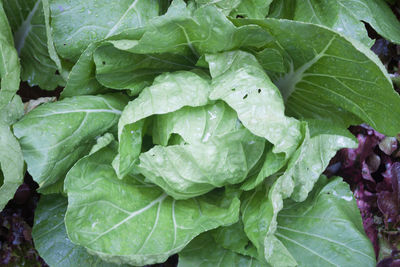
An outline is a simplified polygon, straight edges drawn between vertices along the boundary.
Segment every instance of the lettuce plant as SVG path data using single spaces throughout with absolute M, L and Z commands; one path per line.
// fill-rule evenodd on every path
M 369 49 L 372 44 L 362 21 L 369 23 L 377 32 L 390 41 L 400 43 L 400 24 L 383 0 L 332 1 L 182 0 L 121 0 L 118 4 L 107 1 L 48 0 L 14 1 L 3 0 L 4 8 L 0 8 L 0 70 L 1 78 L 0 105 L 0 159 L 2 171 L 0 204 L 4 206 L 22 180 L 25 168 L 38 184 L 41 197 L 36 214 L 33 236 L 36 248 L 50 266 L 112 266 L 116 264 L 140 266 L 163 262 L 178 252 L 180 266 L 372 266 L 376 265 L 373 247 L 363 229 L 360 213 L 349 187 L 340 177 L 328 178 L 321 175 L 339 148 L 357 148 L 357 141 L 347 129 L 350 125 L 366 123 L 386 135 L 393 136 L 400 132 L 400 100 L 383 65 Z M 43 104 L 24 114 L 21 100 L 16 93 L 20 79 L 46 90 L 64 87 L 58 101 Z

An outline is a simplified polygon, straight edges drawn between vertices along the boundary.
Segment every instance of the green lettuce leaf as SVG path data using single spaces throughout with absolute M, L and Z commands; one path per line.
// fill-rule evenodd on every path
M 81 55 L 69 74 L 66 86 L 62 92 L 61 97 L 75 96 L 78 95 L 87 95 L 103 93 L 107 90 L 103 85 L 107 86 L 116 87 L 116 85 L 113 85 L 117 77 L 111 77 L 111 81 L 107 81 L 107 77 L 100 83 L 96 78 L 96 72 L 97 74 L 96 65 L 94 59 L 94 53 L 99 48 L 100 58 L 101 56 L 102 46 L 108 43 L 105 41 L 97 41 L 99 42 L 94 42 L 88 45 Z M 99 71 L 103 75 L 110 72 L 110 75 L 117 75 L 114 70 L 119 67 L 103 70 L 99 66 Z M 132 38 L 139 38 L 143 33 L 143 29 L 133 29 L 134 33 Z M 122 50 L 114 53 L 115 56 L 123 54 Z M 101 61 L 101 65 L 106 64 L 105 59 Z M 119 66 L 122 63 L 117 60 Z M 126 75 L 121 78 L 127 78 Z M 116 57 L 112 57 L 113 61 Z M 120 87 L 115 89 L 121 89 Z M 102 75 L 99 76 L 101 79 Z M 119 57 L 120 61 L 121 57 Z
M 167 146 L 172 134 L 178 134 L 187 144 L 200 144 L 207 143 L 215 137 L 225 135 L 242 127 L 238 120 L 236 112 L 223 102 L 218 100 L 216 103 L 198 107 L 184 107 L 176 111 L 156 116 L 153 120 L 153 127 L 152 132 L 153 142 L 163 146 Z
M 206 193 L 217 187 L 221 187 L 225 185 L 240 183 L 246 178 L 249 172 L 255 165 L 263 154 L 265 140 L 252 134 L 246 129 L 242 129 L 222 136 L 211 139 L 209 143 L 203 144 L 164 146 L 156 146 L 150 150 L 141 154 L 139 158 L 140 162 L 137 168 L 147 179 L 164 189 L 165 192 L 176 199 L 185 199 L 201 195 Z
M 41 0 L 3 0 L 5 11 L 9 19 L 10 24 L 14 37 L 15 46 L 20 57 L 21 61 L 21 79 L 28 82 L 30 86 L 38 85 L 41 89 L 51 90 L 55 89 L 58 85 L 63 83 L 62 77 L 58 74 L 56 74 L 57 68 L 55 64 L 49 55 L 47 44 L 47 40 L 43 8 Z
M 22 155 L 21 148 L 18 142 L 15 137 L 12 133 L 9 126 L 3 122 L 0 121 L 0 164 L 2 175 L 2 180 L 0 184 L 0 211 L 2 210 L 9 200 L 13 198 L 14 194 L 19 186 L 22 184 L 25 172 L 24 165 L 24 160 Z
M 275 0 L 272 6 L 270 17 L 282 18 L 312 23 L 326 26 L 342 34 L 355 39 L 370 47 L 374 43 L 368 36 L 367 31 L 363 22 L 367 23 L 380 35 L 394 43 L 400 43 L 400 23 L 386 3 L 381 0 L 325 0 L 321 1 L 313 0 L 304 1 L 282 0 Z M 292 9 L 287 13 L 288 6 Z
M 261 168 L 257 174 L 247 178 L 241 186 L 241 189 L 247 191 L 251 190 L 255 188 L 264 181 L 264 179 L 273 175 L 279 175 L 278 171 L 284 167 L 287 162 L 288 162 L 289 158 L 282 153 L 278 154 L 273 153 L 273 151 L 267 147 L 267 152 L 263 163 Z
M 192 0 L 196 3 L 197 7 L 205 6 L 210 5 L 215 5 L 216 8 L 221 11 L 224 15 L 228 16 L 231 12 L 234 9 L 243 1 L 241 0 L 221 0 L 217 1 L 211 0 Z
M 105 86 L 117 89 L 130 89 L 132 95 L 137 94 L 144 87 L 150 84 L 158 71 L 186 70 L 195 64 L 200 53 L 222 51 L 250 44 L 257 47 L 263 46 L 270 38 L 268 33 L 260 27 L 252 26 L 235 27 L 226 17 L 213 6 L 206 6 L 196 9 L 189 7 L 181 0 L 173 1 L 166 14 L 149 20 L 145 27 L 139 28 L 132 27 L 107 38 L 103 43 L 110 43 L 120 51 L 115 53 L 116 57 L 104 58 L 103 48 L 99 48 L 98 51 L 94 48 L 102 45 L 102 39 L 98 39 L 96 43 L 91 42 L 90 52 L 88 47 L 77 64 L 74 77 L 70 76 L 64 96 L 71 96 L 77 94 L 90 94 L 90 90 L 84 88 L 93 83 L 98 87 L 95 77 Z M 127 68 L 126 62 L 129 58 L 138 61 L 145 60 L 149 63 L 135 65 L 130 64 Z M 93 55 L 95 49 L 96 70 L 96 77 L 94 71 Z M 117 60 L 125 56 L 127 52 L 134 53 L 123 60 Z M 204 19 L 211 16 L 213 20 Z M 233 42 L 224 42 L 228 39 Z M 110 64 L 117 61 L 117 64 Z M 63 37 L 68 38 L 68 34 Z
M 270 6 L 273 1 L 274 0 L 242 0 L 240 4 L 233 11 L 230 15 L 233 17 L 237 17 L 240 16 L 245 18 L 258 19 L 262 19 L 266 17 L 269 12 Z
M 264 50 L 258 51 L 252 51 L 263 68 L 268 71 L 274 73 L 282 73 L 286 72 L 284 57 L 283 53 L 282 48 L 278 47 L 277 44 L 269 44 L 269 47 L 262 49 Z
M 119 155 L 113 163 L 113 165 L 120 179 L 132 170 L 135 159 L 137 159 L 141 151 L 142 137 L 143 135 L 144 119 L 155 114 L 163 114 L 175 111 L 185 106 L 200 106 L 207 105 L 210 88 L 209 81 L 192 72 L 184 71 L 173 73 L 166 73 L 161 75 L 156 78 L 152 86 L 145 88 L 137 98 L 129 103 L 125 108 L 118 123 Z
M 174 0 L 165 15 L 150 20 L 142 37 L 138 40 L 134 38 L 126 38 L 126 40 L 117 40 L 112 42 L 116 48 L 134 53 L 142 54 L 163 53 L 172 53 L 184 55 L 193 55 L 198 56 L 205 53 L 214 53 L 234 49 L 249 44 L 256 47 L 261 47 L 271 39 L 269 35 L 263 28 L 251 26 L 235 27 L 230 20 L 213 5 L 206 5 L 196 9 L 191 5 L 187 6 L 183 0 Z
M 135 54 L 120 50 L 109 44 L 99 47 L 94 54 L 94 60 L 96 67 L 96 79 L 105 87 L 116 89 L 129 89 L 131 95 L 136 95 L 144 88 L 151 85 L 155 77 L 165 72 L 169 72 L 181 70 L 189 70 L 193 69 L 197 59 L 177 54 Z
M 35 244 L 35 248 L 48 265 L 56 267 L 68 267 L 85 266 L 92 267 L 96 266 L 101 267 L 114 267 L 119 265 L 104 262 L 99 258 L 88 253 L 84 248 L 71 243 L 67 235 L 64 223 L 64 218 L 68 203 L 67 198 L 60 195 L 53 194 L 51 195 L 42 195 L 35 211 L 35 218 L 32 233 L 33 240 Z
M 48 53 L 50 57 L 53 61 L 57 67 L 58 71 L 65 81 L 68 80 L 68 76 L 70 67 L 71 67 L 69 62 L 62 59 L 61 59 L 56 50 L 53 38 L 53 29 L 50 25 L 51 21 L 50 10 L 50 5 L 49 0 L 41 0 L 43 7 L 44 20 L 46 31 L 47 41 Z
M 62 180 L 69 169 L 76 161 L 88 152 L 95 141 L 95 138 L 111 129 L 116 127 L 122 109 L 127 102 L 127 98 L 123 95 L 115 94 L 113 95 L 85 96 L 79 96 L 52 103 L 46 103 L 36 108 L 23 117 L 20 121 L 14 124 L 14 133 L 20 141 L 25 161 L 27 162 L 28 170 L 35 181 L 39 184 L 40 188 L 44 188 L 60 180 Z
M 249 239 L 256 248 L 258 252 L 258 258 L 263 262 L 267 262 L 273 266 L 278 266 L 283 262 L 285 262 L 284 266 L 294 265 L 296 262 L 294 258 L 281 243 L 277 242 L 274 243 L 270 242 L 266 244 L 266 240 L 269 228 L 271 224 L 270 207 L 271 204 L 267 194 L 271 182 L 268 183 L 258 187 L 255 190 L 248 192 L 243 196 L 242 201 L 241 210 L 245 233 Z M 274 240 L 275 236 L 272 235 L 269 240 Z M 273 256 L 267 255 L 267 253 L 274 253 Z M 276 250 L 280 253 L 275 253 Z
M 69 73 L 68 79 L 66 85 L 61 94 L 61 98 L 76 96 L 81 95 L 89 95 L 105 93 L 107 90 L 96 80 L 95 75 L 95 65 L 93 61 L 93 53 L 99 45 L 95 43 L 88 46 L 85 50 L 81 55 L 78 60 Z
M 14 43 L 9 23 L 8 22 L 7 17 L 4 11 L 2 2 L 0 2 L 0 76 L 1 80 L 0 87 L 0 111 L 2 111 L 11 101 L 19 88 L 20 78 L 20 67 L 18 55 L 17 51 L 14 47 Z
M 289 198 L 299 202 L 304 201 L 319 177 L 328 165 L 330 160 L 339 149 L 346 147 L 357 147 L 357 144 L 352 135 L 342 128 L 323 121 L 311 121 L 309 127 L 305 124 L 305 137 L 301 145 L 290 160 L 284 174 L 276 179 L 270 187 L 271 181 L 262 188 L 268 187 L 267 191 L 261 189 L 255 190 L 242 207 L 244 227 L 245 231 L 258 250 L 260 255 L 264 255 L 267 261 L 272 265 L 279 264 L 282 260 L 287 259 L 291 265 L 295 264 L 295 260 L 276 237 L 274 234 L 276 230 L 277 224 L 276 219 L 280 210 L 283 208 L 283 200 Z
M 0 122 L 1 122 L 7 125 L 11 125 L 14 123 L 24 115 L 24 105 L 20 97 L 21 96 L 15 95 L 14 96 L 11 100 L 4 108 L 0 113 Z
M 210 95 L 210 99 L 214 100 L 218 99 L 222 99 L 236 111 L 240 120 L 246 128 L 256 135 L 266 138 L 270 142 L 275 145 L 273 153 L 284 153 L 288 156 L 292 154 L 296 149 L 302 137 L 300 131 L 300 123 L 296 119 L 290 118 L 285 116 L 285 109 L 283 100 L 278 89 L 271 81 L 253 55 L 240 51 L 235 51 L 205 56 L 209 64 L 211 74 L 213 78 L 212 84 L 213 90 Z
M 111 145 L 116 145 L 115 139 L 114 135 L 110 133 L 107 133 L 102 136 L 101 136 L 96 139 L 96 143 L 91 149 L 89 153 L 89 155 L 94 153 L 98 151 L 104 147 Z
M 256 249 L 249 239 L 244 231 L 244 226 L 242 220 L 239 220 L 238 222 L 229 226 L 220 227 L 214 230 L 210 231 L 210 233 L 214 239 L 217 244 L 225 249 L 227 249 L 245 256 L 249 256 L 253 258 L 258 258 L 258 254 Z M 261 260 L 261 262 L 266 263 L 265 260 Z
M 136 265 L 142 265 L 163 262 L 171 255 L 180 251 L 195 237 L 201 233 L 220 226 L 235 223 L 238 219 L 240 202 L 236 197 L 225 199 L 224 189 L 212 194 L 186 200 L 176 200 L 170 197 L 157 187 L 143 182 L 141 177 L 128 175 L 123 179 L 118 179 L 111 164 L 116 152 L 111 147 L 106 147 L 89 156 L 82 159 L 69 171 L 65 183 L 65 188 L 68 194 L 68 207 L 65 219 L 66 227 L 69 238 L 76 244 L 86 247 L 91 254 L 95 254 L 108 261 Z
M 349 189 L 348 184 L 344 183 L 341 178 L 337 178 L 326 179 L 326 177 L 321 177 L 314 189 L 306 201 L 300 203 L 288 200 L 284 204 L 284 208 L 279 214 L 276 236 L 288 250 L 296 260 L 299 267 L 300 266 L 376 266 L 375 254 L 370 240 L 366 236 L 362 224 L 360 213 L 352 193 Z M 279 265 L 285 265 L 284 260 Z
M 215 242 L 210 233 L 204 233 L 193 240 L 183 251 L 179 253 L 179 260 L 178 267 L 190 267 L 194 266 L 203 267 L 222 267 L 226 266 L 249 267 L 254 267 L 269 266 L 264 264 L 251 257 L 241 255 L 230 250 L 225 249 L 217 244 Z
M 269 11 L 269 7 L 272 1 L 273 0 L 217 0 L 219 1 L 211 0 L 194 0 L 197 8 L 202 6 L 213 5 L 226 16 L 237 17 L 250 18 L 257 19 L 261 19 L 265 18 Z
M 360 123 L 360 119 L 379 131 L 387 135 L 393 136 L 400 132 L 400 97 L 395 91 L 384 67 L 375 54 L 364 46 L 333 31 L 321 26 L 299 22 L 286 20 L 268 19 L 264 20 L 234 20 L 239 25 L 256 23 L 268 31 L 275 38 L 273 47 L 281 47 L 288 70 L 286 74 L 277 73 L 273 76 L 273 80 L 280 90 L 284 99 L 287 113 L 298 118 L 312 118 L 337 122 L 343 122 L 344 126 Z M 393 116 L 386 116 L 393 113 Z
M 113 42 L 115 47 L 135 53 L 154 53 L 169 52 L 184 53 L 191 50 L 193 54 L 211 53 L 238 47 L 273 48 L 283 56 L 287 73 L 283 75 L 281 71 L 270 76 L 280 90 L 286 102 L 286 112 L 290 115 L 299 118 L 314 118 L 335 121 L 342 121 L 346 126 L 364 121 L 385 134 L 394 135 L 400 130 L 395 126 L 400 123 L 389 123 L 385 110 L 398 113 L 400 108 L 399 97 L 393 90 L 390 80 L 378 58 L 370 51 L 354 40 L 348 40 L 343 36 L 324 27 L 316 25 L 284 20 L 252 20 L 238 19 L 234 21 L 236 28 L 220 14 L 216 8 L 210 5 L 197 9 L 192 12 L 181 1 L 174 1 L 167 14 L 153 20 L 149 25 L 153 25 L 158 30 L 149 30 L 138 40 L 122 40 Z M 202 32 L 202 20 L 192 20 L 196 15 L 206 13 L 211 15 L 213 11 L 219 13 L 214 17 L 222 19 L 218 24 L 220 29 L 217 36 L 209 35 L 219 43 L 207 42 L 194 42 L 190 32 Z M 180 23 L 176 25 L 177 17 L 188 17 L 188 24 Z M 247 32 L 249 36 L 241 35 L 240 42 L 236 42 L 236 37 L 243 32 Z M 229 47 L 224 46 L 225 42 L 219 39 L 230 40 Z M 214 26 L 209 23 L 203 25 L 209 27 Z M 377 95 L 376 87 L 381 88 Z M 251 38 L 258 36 L 258 41 Z M 308 40 L 319 40 L 312 43 Z M 299 45 L 293 46 L 293 41 Z M 276 39 L 271 41 L 272 36 Z
M 51 0 L 50 5 L 51 26 L 53 29 L 53 37 L 55 48 L 60 56 L 67 59 L 76 60 L 85 49 L 91 44 L 102 40 L 118 33 L 126 29 L 143 27 L 151 18 L 159 15 L 159 1 L 137 0 L 122 0 L 116 5 L 110 6 L 110 2 L 91 0 L 82 2 L 77 0 L 68 1 L 58 0 Z
M 8 103 L 0 113 L 0 211 L 3 209 L 10 199 L 12 199 L 18 187 L 22 184 L 25 172 L 24 161 L 20 145 L 10 129 L 10 125 L 16 122 L 24 113 L 24 108 L 21 99 L 18 95 L 14 95 L 10 102 Z

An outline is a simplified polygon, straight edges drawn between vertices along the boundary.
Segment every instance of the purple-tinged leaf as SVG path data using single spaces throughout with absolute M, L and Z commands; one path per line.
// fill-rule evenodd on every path
M 380 210 L 384 215 L 384 217 L 386 228 L 389 228 L 389 224 L 395 223 L 398 215 L 398 205 L 393 193 L 388 191 L 385 191 L 378 193 L 378 201 L 377 199 L 378 206 Z

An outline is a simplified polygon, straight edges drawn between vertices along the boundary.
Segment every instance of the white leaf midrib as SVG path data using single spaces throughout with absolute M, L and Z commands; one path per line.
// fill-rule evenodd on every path
M 111 110 L 107 109 L 77 109 L 73 110 L 68 110 L 56 112 L 52 112 L 47 114 L 40 115 L 32 115 L 32 118 L 40 118 L 47 117 L 55 115 L 67 114 L 74 113 L 110 113 L 120 115 L 122 112 L 118 110 L 114 109 Z
M 373 258 L 369 255 L 365 254 L 364 252 L 360 251 L 348 246 L 344 243 L 339 242 L 335 240 L 333 240 L 325 236 L 320 235 L 312 233 L 301 231 L 287 227 L 277 225 L 279 226 L 277 228 L 291 232 L 297 233 L 298 234 L 310 236 L 332 243 L 345 247 L 347 249 L 364 256 L 373 260 Z
M 101 233 L 95 238 L 93 239 L 85 245 L 89 245 L 91 244 L 100 238 L 112 231 L 116 229 L 123 224 L 124 224 L 133 218 L 139 215 L 148 210 L 157 204 L 159 204 L 163 202 L 164 200 L 168 195 L 164 193 L 156 199 L 154 200 L 144 207 L 138 210 L 133 212 L 127 217 L 107 230 Z
M 294 70 L 294 64 L 295 63 L 291 62 L 291 69 L 288 73 L 277 80 L 275 84 L 280 90 L 283 98 L 286 101 L 295 89 L 296 84 L 302 80 L 304 73 L 320 59 L 324 56 L 326 52 L 336 38 L 336 35 L 334 35 L 323 49 L 310 60 L 306 62 L 301 66 Z
M 306 246 L 284 235 L 280 233 L 276 233 L 275 235 L 284 239 L 285 239 L 290 242 L 293 243 L 298 246 L 306 250 L 320 258 L 333 266 L 339 267 L 340 266 L 332 262 L 328 259 L 321 255 L 317 252 Z
M 25 44 L 25 42 L 31 30 L 32 26 L 31 22 L 33 17 L 36 13 L 38 10 L 39 5 L 41 1 L 42 0 L 37 0 L 34 6 L 26 18 L 16 32 L 15 31 L 14 38 L 15 46 L 18 53 L 19 55 L 21 51 Z
M 110 30 L 105 37 L 106 38 L 110 37 L 112 35 L 116 32 L 118 28 L 129 12 L 130 10 L 134 9 L 136 5 L 139 0 L 135 0 L 129 7 L 126 11 L 121 17 L 118 21 Z M 138 15 L 139 17 L 139 14 Z

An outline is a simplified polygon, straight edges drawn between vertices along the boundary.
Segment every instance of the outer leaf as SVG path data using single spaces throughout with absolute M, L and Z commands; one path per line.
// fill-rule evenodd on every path
M 278 217 L 278 225 L 276 235 L 296 259 L 299 266 L 376 266 L 374 250 L 370 241 L 365 234 L 362 224 L 360 214 L 351 191 L 349 189 L 348 185 L 339 178 L 330 179 L 329 182 L 325 177 L 321 177 L 316 187 L 313 192 L 305 202 L 299 203 L 288 201 L 284 204 L 285 208 L 280 213 Z
M 270 80 L 264 72 L 254 56 L 248 53 L 239 51 L 235 51 L 212 55 L 207 55 L 206 58 L 209 64 L 211 74 L 213 78 L 213 90 L 210 96 L 210 100 L 222 99 L 236 111 L 243 125 L 253 133 L 257 135 L 265 138 L 270 142 L 275 145 L 273 153 L 284 153 L 288 156 L 295 151 L 301 139 L 300 124 L 297 120 L 285 116 L 284 111 L 284 103 L 278 89 Z
M 286 72 L 285 66 L 284 63 L 284 57 L 281 53 L 281 49 L 277 48 L 266 48 L 259 52 L 253 52 L 261 65 L 264 69 L 273 72 L 277 73 L 281 73 Z
M 14 95 L 14 96 L 8 104 L 3 108 L 5 109 L 0 112 L 0 122 L 2 122 L 7 125 L 10 125 L 14 123 L 20 118 L 24 115 L 24 104 L 23 104 L 21 99 L 18 95 Z
M 335 30 L 347 36 L 355 39 L 370 47 L 374 42 L 369 38 L 363 22 L 367 22 L 381 35 L 392 42 L 400 43 L 400 23 L 388 6 L 383 0 L 332 0 L 310 0 L 306 1 L 280 0 L 275 1 L 271 12 L 274 17 L 283 18 L 323 25 Z M 281 12 L 285 6 L 293 6 L 292 12 L 287 13 Z
M 191 72 L 184 71 L 173 73 L 166 73 L 156 78 L 153 85 L 143 90 L 139 97 L 129 103 L 124 110 L 118 125 L 119 149 L 119 154 L 113 164 L 120 179 L 127 174 L 133 167 L 134 160 L 138 157 L 141 150 L 144 120 L 145 118 L 155 114 L 163 114 L 175 111 L 185 106 L 201 106 L 207 104 L 210 87 L 208 81 Z
M 273 266 L 288 266 L 297 265 L 296 261 L 286 248 L 286 247 L 276 240 L 275 235 L 267 236 L 269 227 L 271 227 L 271 215 L 270 217 L 272 202 L 271 204 L 267 194 L 269 187 L 265 185 L 259 187 L 255 190 L 244 195 L 243 199 L 243 203 L 241 207 L 242 217 L 244 225 L 244 230 L 251 241 L 257 249 L 260 259 L 267 261 Z M 265 241 L 268 236 L 270 242 L 267 245 Z M 272 258 L 268 253 L 274 253 Z
M 92 267 L 96 266 L 105 267 L 117 266 L 117 265 L 104 262 L 99 258 L 88 253 L 84 248 L 71 243 L 67 236 L 64 223 L 64 215 L 66 211 L 68 202 L 66 198 L 60 195 L 42 195 L 35 211 L 35 222 L 32 231 L 32 236 L 35 244 L 35 248 L 48 265 L 56 267 L 65 267 L 88 266 Z
M 258 174 L 248 178 L 243 184 L 241 187 L 242 190 L 247 190 L 245 191 L 251 190 L 255 188 L 264 181 L 264 179 L 272 175 L 278 175 L 278 171 L 285 166 L 285 165 L 289 159 L 289 158 L 284 155 L 283 153 L 279 154 L 272 153 L 272 149 L 267 148 L 267 152 L 261 169 Z
M 87 47 L 81 55 L 76 63 L 73 67 L 69 75 L 66 87 L 61 95 L 63 97 L 81 95 L 86 95 L 102 93 L 106 90 L 103 85 L 99 83 L 96 79 L 96 66 L 94 60 L 94 54 L 97 49 L 103 45 L 107 41 L 101 41 L 97 42 L 94 42 L 87 46 Z M 144 29 L 132 29 L 133 33 L 134 34 L 130 34 L 130 37 L 135 38 L 139 38 L 143 35 Z M 101 63 L 102 65 L 103 59 Z
M 25 171 L 24 166 L 24 162 L 20 146 L 14 135 L 12 133 L 9 126 L 16 121 L 24 114 L 24 110 L 21 98 L 16 94 L 0 113 L 0 211 L 2 210 L 9 200 L 13 198 L 14 194 L 19 186 L 23 181 Z
M 204 233 L 193 240 L 183 251 L 179 253 L 179 260 L 178 267 L 190 267 L 194 266 L 199 267 L 222 267 L 229 266 L 246 267 L 267 266 L 256 260 L 256 259 L 238 254 L 230 250 L 225 249 L 217 244 L 215 242 L 212 237 L 209 233 Z
M 25 160 L 27 163 L 29 172 L 42 189 L 54 183 L 58 180 L 62 179 L 71 166 L 80 158 L 89 151 L 97 136 L 102 134 L 115 126 L 121 113 L 121 110 L 127 101 L 126 97 L 119 95 L 80 96 L 63 100 L 58 102 L 43 104 L 32 111 L 22 118 L 19 122 L 14 125 L 14 133 L 20 141 Z
M 259 27 L 247 26 L 236 28 L 226 17 L 213 6 L 206 6 L 193 11 L 181 0 L 174 0 L 166 14 L 155 18 L 149 21 L 145 28 L 130 28 L 108 38 L 110 43 L 120 50 L 134 53 L 133 57 L 137 59 L 153 57 L 151 61 L 164 60 L 163 70 L 187 70 L 190 61 L 196 62 L 197 53 L 223 51 L 249 44 L 258 47 L 263 46 L 270 38 L 268 33 Z M 108 59 L 95 63 L 99 68 L 99 73 L 97 77 L 104 85 L 121 89 L 127 88 L 132 90 L 132 94 L 136 94 L 154 78 L 156 69 L 154 64 L 149 64 L 149 72 L 138 65 L 133 68 L 131 63 L 128 68 L 117 68 L 115 74 L 113 69 L 103 68 L 103 61 L 107 63 Z M 81 67 L 78 72 L 80 76 L 80 83 L 84 86 L 93 80 L 94 76 L 91 72 L 93 68 Z M 73 87 L 75 92 L 86 91 L 80 89 L 78 85 Z M 168 55 L 172 55 L 167 62 L 164 61 Z M 93 64 L 88 54 L 87 58 Z M 205 18 L 214 18 L 211 21 Z M 226 43 L 228 39 L 233 41 Z M 157 59 L 153 58 L 155 54 Z M 137 54 L 147 55 L 142 56 Z
M 248 238 L 245 232 L 244 233 L 244 228 L 243 224 L 240 219 L 238 222 L 229 226 L 220 227 L 210 232 L 214 238 L 215 242 L 220 246 L 225 249 L 227 249 L 245 256 L 256 258 L 259 256 L 255 247 Z
M 56 74 L 57 67 L 50 57 L 48 52 L 46 31 L 44 15 L 41 0 L 16 0 L 4 0 L 5 11 L 9 19 L 14 36 L 15 46 L 21 59 L 21 79 L 28 82 L 32 86 L 39 85 L 42 89 L 51 90 L 56 88 L 62 81 L 61 75 Z
M 68 71 L 66 68 L 66 62 L 61 60 L 55 48 L 54 42 L 53 39 L 53 30 L 51 26 L 50 25 L 50 7 L 49 0 L 41 0 L 43 5 L 44 20 L 46 29 L 47 41 L 48 52 L 50 57 L 56 65 L 58 70 L 65 81 L 66 80 L 67 80 L 68 75 Z
M 2 210 L 9 200 L 13 198 L 15 192 L 19 186 L 23 182 L 24 172 L 24 162 L 20 146 L 18 142 L 10 130 L 10 126 L 1 121 L 0 120 L 0 163 L 3 179 L 1 179 L 0 188 L 0 211 Z
M 96 65 L 96 79 L 103 85 L 109 88 L 118 89 L 129 89 L 132 95 L 138 94 L 145 87 L 150 86 L 156 76 L 165 72 L 181 70 L 190 70 L 194 68 L 195 60 L 185 56 L 170 54 L 150 54 L 146 55 L 138 54 L 134 54 L 119 50 L 110 45 L 106 45 L 97 49 L 94 55 L 94 61 Z
M 0 75 L 1 81 L 0 88 L 1 86 L 0 95 L 0 112 L 12 100 L 19 87 L 20 77 L 20 68 L 18 56 L 17 52 L 14 47 L 14 43 L 9 24 L 5 13 L 3 7 L 2 2 L 0 2 Z
M 70 59 L 76 59 L 90 44 L 111 36 L 120 32 L 125 29 L 142 27 L 152 18 L 159 15 L 159 1 L 155 0 L 125 0 L 119 1 L 118 5 L 113 5 L 111 9 L 112 2 L 105 0 L 92 0 L 86 1 L 72 0 L 67 2 L 62 0 L 50 0 L 51 16 L 51 25 L 53 29 L 53 37 L 55 46 L 58 52 L 62 57 Z
M 87 47 L 71 70 L 69 74 L 66 86 L 61 94 L 61 97 L 70 97 L 80 95 L 88 95 L 104 93 L 107 90 L 95 79 L 95 65 L 93 61 L 93 54 L 99 44 L 92 44 Z
M 224 225 L 232 224 L 238 220 L 239 202 L 237 198 L 224 201 L 223 192 L 215 192 L 211 195 L 187 200 L 174 200 L 157 187 L 152 185 L 140 182 L 138 177 L 128 176 L 122 180 L 118 179 L 110 163 L 116 154 L 108 147 L 103 149 L 79 161 L 69 172 L 65 184 L 68 195 L 68 209 L 65 219 L 68 235 L 73 242 L 86 247 L 90 252 L 110 261 L 118 263 L 124 262 L 135 265 L 142 265 L 165 261 L 171 255 L 180 251 L 196 236 L 205 231 Z
M 234 17 L 241 16 L 245 18 L 258 19 L 262 19 L 266 17 L 269 11 L 270 4 L 274 1 L 271 0 L 242 0 L 240 4 L 230 15 Z
M 89 153 L 90 154 L 92 154 L 98 151 L 104 147 L 111 145 L 109 146 L 112 146 L 116 144 L 114 136 L 110 133 L 107 133 L 97 138 L 96 143 L 91 149 Z
M 293 0 L 290 2 L 285 2 L 291 0 L 275 0 L 271 3 L 268 17 L 271 18 L 291 18 L 293 15 L 295 11 L 296 3 L 293 2 L 297 0 Z M 286 3 L 290 3 L 291 4 L 286 4 Z
M 291 69 L 289 72 L 275 81 L 285 99 L 288 113 L 300 118 L 305 117 L 336 121 L 345 121 L 346 126 L 350 123 L 359 123 L 348 113 L 352 113 L 379 131 L 393 136 L 400 132 L 400 96 L 394 91 L 390 80 L 383 66 L 375 55 L 364 46 L 353 40 L 348 39 L 324 27 L 293 21 L 269 19 L 262 21 L 254 21 L 236 20 L 237 24 L 257 23 L 267 30 L 276 38 L 275 43 L 282 48 Z
M 183 0 L 174 0 L 167 12 L 164 16 L 157 17 L 150 21 L 145 33 L 138 41 L 137 39 L 121 40 L 113 42 L 114 46 L 119 49 L 141 54 L 158 53 L 177 53 L 185 55 L 191 54 L 198 55 L 205 53 L 214 53 L 234 49 L 244 45 L 251 44 L 251 46 L 260 47 L 270 40 L 270 36 L 262 29 L 258 27 L 248 26 L 237 28 L 227 19 L 225 15 L 212 5 L 207 5 L 194 10 L 192 6 L 187 7 Z
M 94 138 L 96 139 L 96 145 L 95 143 L 87 154 L 91 154 L 99 150 L 104 147 L 109 145 L 114 147 L 118 145 L 114 142 L 115 140 L 114 136 L 110 133 L 107 133 L 102 136 Z M 60 179 L 54 183 L 50 185 L 40 189 L 40 191 L 42 195 L 49 194 L 61 194 L 65 196 L 67 195 L 64 191 L 64 179 Z
M 241 128 L 241 124 L 238 122 L 236 112 L 227 105 L 221 101 L 216 103 L 198 107 L 185 107 L 177 111 L 157 116 L 154 118 L 152 134 L 154 143 L 166 146 L 172 134 L 177 134 L 181 136 L 185 142 L 191 144 L 206 143 L 211 140 L 216 136 L 220 136 Z
M 262 191 L 256 191 L 254 196 L 250 197 L 249 201 L 244 205 L 243 220 L 245 227 L 245 231 L 258 250 L 261 255 L 265 255 L 266 260 L 273 265 L 287 259 L 289 265 L 294 265 L 295 261 L 280 242 L 274 235 L 276 228 L 276 220 L 278 213 L 283 207 L 283 200 L 290 197 L 296 201 L 304 201 L 310 191 L 321 174 L 329 164 L 329 160 L 334 156 L 337 150 L 344 147 L 356 147 L 357 145 L 352 136 L 346 131 L 327 122 L 318 121 L 310 123 L 311 135 L 310 135 L 307 128 L 304 140 L 301 146 L 290 160 L 287 169 L 284 174 L 277 179 L 269 190 L 267 198 Z
M 194 0 L 198 6 L 201 6 L 214 5 L 224 14 L 227 16 L 231 13 L 231 11 L 237 7 L 243 0 L 216 0 L 218 1 L 210 0 Z
M 160 186 L 168 194 L 172 196 L 176 199 L 185 199 L 201 195 L 206 193 L 217 187 L 242 182 L 247 176 L 252 167 L 257 163 L 264 151 L 264 139 L 258 137 L 250 133 L 246 128 L 211 140 L 208 144 L 180 145 L 164 147 L 162 146 L 156 146 L 147 152 L 140 155 L 140 164 L 136 167 L 147 179 Z

